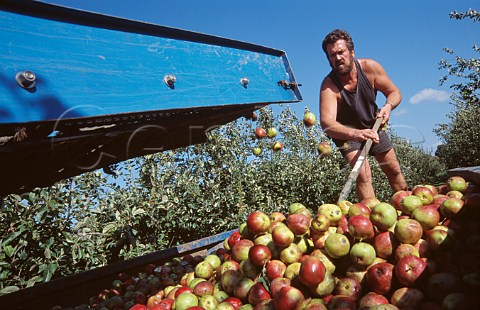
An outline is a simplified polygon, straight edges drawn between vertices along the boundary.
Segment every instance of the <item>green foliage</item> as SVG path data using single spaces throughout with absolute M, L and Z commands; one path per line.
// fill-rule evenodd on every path
M 478 155 L 480 152 L 480 57 L 467 59 L 457 56 L 452 60 L 441 60 L 439 64 L 440 69 L 446 70 L 447 74 L 441 79 L 440 83 L 443 84 L 448 80 L 452 78 L 453 82 L 450 87 L 456 92 L 450 97 L 453 101 L 453 110 L 448 116 L 451 122 L 446 124 L 438 124 L 434 130 L 444 143 L 439 147 L 437 154 L 445 163 L 448 168 L 475 166 L 480 165 L 480 158 Z M 455 12 L 451 13 L 451 18 L 458 19 L 470 18 L 474 22 L 479 20 L 480 16 L 480 12 L 473 10 L 459 13 Z M 473 51 L 477 56 L 480 52 L 480 48 L 473 46 Z M 453 50 L 449 49 L 444 50 L 450 55 L 454 54 Z
M 120 260 L 127 259 L 232 229 L 236 229 L 253 210 L 261 210 L 268 213 L 275 211 L 287 212 L 290 203 L 301 202 L 314 213 L 322 203 L 335 203 L 350 171 L 340 153 L 334 149 L 330 155 L 321 157 L 316 146 L 322 141 L 329 141 L 318 124 L 308 128 L 303 123 L 303 117 L 297 117 L 288 106 L 276 116 L 270 108 L 258 109 L 259 116 L 256 122 L 242 118 L 209 132 L 206 143 L 132 159 L 117 166 L 115 178 L 100 171 L 89 173 L 60 182 L 49 188 L 38 189 L 20 196 L 11 195 L 3 199 L 0 211 L 0 290 L 4 293 L 111 263 Z M 434 158 L 392 134 L 400 161 L 410 185 L 430 182 L 435 174 L 443 169 Z M 393 194 L 376 161 L 371 160 L 377 198 L 386 201 Z M 254 134 L 256 126 L 277 128 L 279 134 L 274 138 L 257 139 Z M 280 151 L 274 152 L 271 147 L 275 140 L 281 141 L 285 147 Z M 262 153 L 257 157 L 251 152 L 254 147 L 261 147 Z M 349 199 L 356 202 L 353 189 Z

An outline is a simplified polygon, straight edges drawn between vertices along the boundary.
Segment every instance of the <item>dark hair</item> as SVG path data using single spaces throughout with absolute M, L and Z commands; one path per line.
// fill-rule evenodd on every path
M 326 55 L 327 53 L 327 46 L 330 44 L 334 44 L 336 41 L 344 39 L 349 50 L 349 51 L 353 51 L 354 49 L 354 44 L 352 39 L 350 35 L 347 31 L 339 29 L 335 29 L 328 34 L 326 36 L 322 43 L 322 48 Z

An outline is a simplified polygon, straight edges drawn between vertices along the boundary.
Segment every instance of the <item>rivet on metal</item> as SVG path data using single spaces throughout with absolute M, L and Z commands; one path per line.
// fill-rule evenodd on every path
M 34 73 L 30 71 L 21 71 L 23 72 L 18 72 L 15 77 L 18 84 L 23 88 L 29 90 L 34 88 L 36 84 L 36 77 Z
M 248 82 L 249 84 L 249 79 L 245 77 L 244 77 L 240 79 L 240 82 L 244 88 L 247 88 Z
M 176 83 L 176 79 L 175 75 L 171 74 L 169 74 L 164 76 L 164 81 L 167 86 L 173 89 L 174 87 L 175 81 Z

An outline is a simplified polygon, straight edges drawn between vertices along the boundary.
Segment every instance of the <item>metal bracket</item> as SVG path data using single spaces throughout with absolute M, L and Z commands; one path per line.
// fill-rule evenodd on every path
M 286 80 L 281 80 L 277 82 L 278 86 L 280 86 L 284 88 L 285 89 L 289 89 L 294 90 L 299 87 L 303 85 L 295 82 L 291 82 Z

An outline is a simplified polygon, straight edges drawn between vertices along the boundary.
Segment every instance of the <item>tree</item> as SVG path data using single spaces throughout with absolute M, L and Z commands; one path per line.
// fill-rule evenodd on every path
M 448 168 L 475 166 L 480 165 L 480 158 L 478 155 L 480 152 L 480 56 L 480 48 L 475 45 L 471 48 L 478 58 L 464 58 L 457 56 L 451 61 L 442 59 L 439 64 L 440 69 L 445 69 L 447 73 L 440 81 L 441 85 L 452 79 L 454 80 L 450 87 L 456 92 L 450 97 L 453 101 L 453 109 L 448 116 L 451 122 L 447 124 L 438 124 L 434 130 L 444 143 L 441 147 L 437 149 L 436 155 L 440 157 L 445 163 Z M 471 9 L 466 12 L 452 12 L 449 18 L 458 20 L 471 19 L 474 23 L 480 20 L 480 12 Z M 444 51 L 450 55 L 454 55 L 454 51 L 445 47 Z

